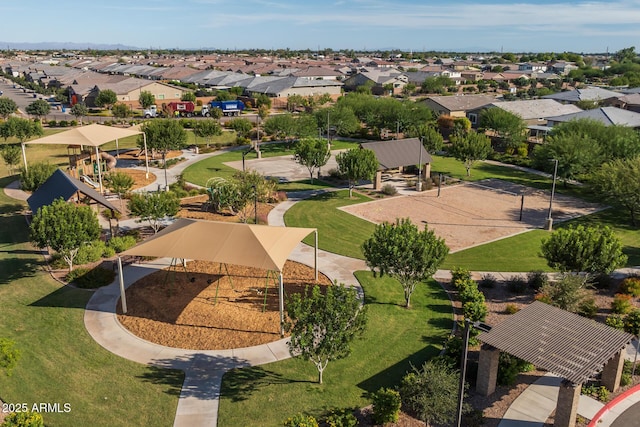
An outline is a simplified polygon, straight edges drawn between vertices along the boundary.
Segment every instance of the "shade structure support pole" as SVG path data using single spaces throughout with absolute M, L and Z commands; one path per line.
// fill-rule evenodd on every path
M 229 266 L 225 263 L 223 264 L 225 269 L 226 274 L 229 279 L 232 291 L 233 290 L 235 290 L 232 279 L 232 277 L 229 272 L 228 267 Z
M 101 168 L 101 164 L 98 147 L 96 145 L 95 149 L 96 155 L 96 162 L 97 166 L 99 183 L 100 189 L 100 194 L 104 194 L 102 178 Z
M 279 299 L 280 321 L 280 331 L 281 337 L 284 337 L 284 296 L 283 279 L 283 275 L 281 270 L 279 273 Z
M 145 164 L 146 172 L 145 176 L 147 180 L 149 177 L 149 164 L 148 159 L 147 142 L 146 133 L 143 132 L 144 151 L 145 153 Z
M 23 143 L 21 143 L 21 147 L 23 160 L 25 171 L 27 171 L 27 166 L 26 151 L 25 144 Z
M 316 229 L 314 233 L 315 237 L 314 256 L 314 278 L 317 282 L 318 278 L 318 232 Z
M 265 287 L 263 303 L 263 314 L 266 310 L 267 298 L 268 288 L 268 284 L 271 272 L 271 270 L 267 270 L 267 274 L 265 283 Z
M 119 144 L 118 139 L 115 140 L 116 146 L 116 157 L 119 158 Z
M 118 265 L 118 269 L 119 281 L 121 297 L 121 302 L 123 314 L 127 314 L 127 307 L 125 289 L 124 285 L 123 272 L 123 268 L 122 264 L 121 257 L 117 258 Z

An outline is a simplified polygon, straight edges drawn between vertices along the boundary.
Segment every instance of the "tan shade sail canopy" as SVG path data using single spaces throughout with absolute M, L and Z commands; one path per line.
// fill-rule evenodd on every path
M 25 144 L 53 144 L 76 145 L 84 145 L 98 147 L 106 143 L 130 136 L 141 134 L 143 133 L 138 126 L 127 128 L 120 128 L 98 124 L 90 124 L 92 125 L 82 126 L 34 140 L 26 141 Z
M 219 222 L 181 218 L 151 238 L 120 254 L 125 255 L 164 257 L 208 261 L 246 266 L 281 272 L 284 265 L 291 252 L 299 242 L 317 229 L 307 228 L 281 227 L 260 225 Z

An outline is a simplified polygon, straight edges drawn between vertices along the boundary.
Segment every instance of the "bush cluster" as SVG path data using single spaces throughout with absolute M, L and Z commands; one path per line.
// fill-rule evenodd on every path
M 383 194 L 390 196 L 396 195 L 397 194 L 397 190 L 396 187 L 390 184 L 384 184 L 386 185 L 382 186 L 381 191 Z
M 522 372 L 528 372 L 534 369 L 534 366 L 530 363 L 504 352 L 501 352 L 499 362 L 497 377 L 497 383 L 500 385 L 510 386 L 514 384 L 518 374 Z
M 626 314 L 630 312 L 632 308 L 632 296 L 628 294 L 623 294 L 619 293 L 615 294 L 614 298 L 611 304 L 611 309 L 614 314 Z
M 620 288 L 620 293 L 628 294 L 634 297 L 640 297 L 640 277 L 633 276 L 625 278 L 621 283 Z
M 43 418 L 41 414 L 36 412 L 26 411 L 28 412 L 18 412 L 9 414 L 1 425 L 3 427 L 44 427 L 44 423 Z
M 80 265 L 95 262 L 103 258 L 108 258 L 114 256 L 115 252 L 114 248 L 108 246 L 101 240 L 94 240 L 96 241 L 88 242 L 80 247 L 74 261 L 75 264 Z
M 84 268 L 80 267 L 75 269 L 67 274 L 66 281 L 70 283 L 74 283 L 78 288 L 89 289 L 95 289 L 110 284 L 115 280 L 116 274 L 113 270 L 109 270 L 101 267 L 96 267 L 92 269 Z
M 21 186 L 22 190 L 32 192 L 34 191 L 43 183 L 56 171 L 57 167 L 54 165 L 48 163 L 38 162 L 39 163 L 30 164 L 26 171 L 23 166 L 20 171 L 21 175 Z
M 331 411 L 326 420 L 325 423 L 328 427 L 358 427 L 358 421 L 354 414 L 352 409 L 337 409 L 332 411 Z
M 283 424 L 286 427 L 318 427 L 319 425 L 316 419 L 312 416 L 300 413 L 286 419 Z
M 401 404 L 401 398 L 399 392 L 388 388 L 382 388 L 376 392 L 373 397 L 373 418 L 375 423 L 383 425 L 386 423 L 394 423 L 398 421 Z
M 114 237 L 108 242 L 108 246 L 113 249 L 115 253 L 119 253 L 124 251 L 136 245 L 137 242 L 135 237 L 130 235 L 124 236 L 118 236 Z

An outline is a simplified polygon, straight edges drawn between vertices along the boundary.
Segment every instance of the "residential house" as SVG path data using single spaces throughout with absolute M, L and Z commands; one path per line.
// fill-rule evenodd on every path
M 500 101 L 491 103 L 469 112 L 469 116 L 475 115 L 476 119 L 480 117 L 481 111 L 487 108 L 500 108 L 518 116 L 528 125 L 546 125 L 548 117 L 581 112 L 582 110 L 574 105 L 568 105 L 549 99 L 532 99 L 534 100 Z M 472 124 L 475 122 L 472 119 Z
M 581 101 L 597 101 L 602 103 L 608 105 L 616 101 L 623 94 L 598 87 L 587 87 L 587 88 L 561 92 L 543 96 L 544 99 L 552 99 L 562 103 L 576 104 Z
M 438 115 L 449 115 L 455 117 L 468 117 L 473 123 L 477 121 L 477 116 L 469 117 L 467 113 L 490 104 L 496 101 L 496 97 L 492 95 L 457 95 L 453 96 L 430 96 L 423 102 Z
M 607 126 L 611 126 L 615 125 L 631 127 L 636 129 L 640 129 L 640 113 L 638 112 L 626 110 L 614 107 L 601 107 L 601 108 L 586 110 L 574 113 L 551 117 L 547 118 L 549 126 L 554 126 L 558 124 L 573 120 L 584 119 L 588 119 L 595 120 Z

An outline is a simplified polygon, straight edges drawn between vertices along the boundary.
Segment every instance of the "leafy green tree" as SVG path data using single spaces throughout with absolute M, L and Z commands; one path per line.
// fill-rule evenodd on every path
M 148 222 L 154 233 L 157 233 L 161 225 L 160 221 L 165 218 L 169 217 L 174 217 L 178 212 L 180 208 L 180 204 L 179 200 L 175 194 L 171 192 L 157 192 L 153 193 L 145 193 L 143 194 L 133 193 L 129 201 L 129 209 L 132 215 L 140 218 L 140 222 L 144 221 Z
M 162 153 L 164 165 L 166 169 L 166 153 L 170 150 L 174 149 L 176 150 L 184 148 L 187 140 L 187 136 L 186 132 L 179 121 L 168 119 L 155 119 L 157 120 L 148 121 L 143 124 L 142 129 L 146 136 L 146 140 L 148 149 Z M 144 148 L 144 141 L 141 135 L 138 139 L 138 146 Z
M 328 161 L 331 155 L 330 149 L 328 143 L 322 139 L 314 138 L 303 138 L 294 146 L 294 154 L 296 162 L 306 167 L 310 174 L 310 179 L 313 183 L 313 175 L 315 170 L 325 165 Z
M 0 154 L 5 164 L 8 168 L 11 175 L 15 174 L 14 173 L 15 167 L 19 164 L 20 160 L 21 151 L 19 146 L 15 145 L 7 145 L 0 148 Z
M 614 54 L 614 58 L 619 62 L 623 62 L 627 61 L 630 62 L 637 58 L 637 55 L 635 51 L 635 46 L 625 48 L 621 49 Z
M 216 93 L 216 100 L 219 101 L 225 101 L 232 100 L 236 99 L 236 95 L 233 94 L 227 90 L 218 90 Z
M 101 90 L 97 94 L 95 101 L 96 106 L 105 108 L 110 109 L 118 101 L 117 95 L 113 90 L 109 89 Z
M 145 91 L 141 91 L 138 100 L 143 110 L 146 110 L 156 103 L 155 97 L 151 92 Z
M 222 135 L 222 129 L 220 125 L 217 121 L 213 120 L 198 120 L 195 124 L 193 130 L 195 136 L 199 137 L 204 138 L 208 147 L 211 142 L 211 138 L 214 136 Z
M 263 126 L 263 130 L 274 139 L 281 140 L 287 140 L 295 134 L 296 120 L 294 116 L 288 113 L 271 116 L 266 119 Z
M 0 338 L 0 369 L 4 370 L 8 377 L 9 375 L 10 377 L 12 369 L 15 367 L 21 356 L 21 352 L 15 347 L 15 341 L 7 338 Z
M 317 130 L 318 126 L 314 115 L 307 113 L 302 113 L 295 118 L 294 135 L 295 139 L 309 138 L 317 136 Z
M 354 289 L 335 284 L 327 287 L 324 295 L 321 291 L 319 286 L 314 286 L 310 294 L 306 288 L 304 296 L 294 292 L 287 302 L 287 312 L 289 320 L 284 325 L 286 331 L 291 333 L 289 347 L 291 354 L 312 362 L 318 370 L 318 383 L 323 384 L 323 373 L 329 361 L 347 357 L 351 352 L 350 344 L 356 338 L 362 335 L 366 326 L 366 307 L 362 307 Z
M 56 171 L 57 167 L 48 163 L 42 162 L 38 162 L 30 165 L 26 171 L 24 167 L 20 168 L 21 180 L 21 189 L 25 191 L 34 191 L 43 183 Z
M 16 103 L 12 99 L 5 97 L 0 97 L 0 117 L 6 120 L 10 115 L 16 112 L 18 108 Z
M 476 162 L 481 160 L 485 160 L 493 150 L 491 146 L 491 141 L 486 135 L 473 132 L 469 132 L 468 134 L 460 138 L 452 138 L 451 141 L 450 153 L 458 160 L 464 163 L 465 168 L 467 172 L 467 176 L 470 176 L 471 169 Z
M 444 140 L 442 134 L 432 125 L 423 123 L 412 127 L 407 130 L 406 136 L 411 138 L 414 137 L 420 138 L 421 141 L 426 150 L 432 153 L 441 150 L 444 144 Z
M 526 124 L 522 118 L 510 112 L 497 107 L 484 109 L 480 115 L 480 126 L 494 131 L 502 146 L 509 150 L 513 150 L 526 140 Z
M 129 175 L 123 172 L 112 171 L 105 176 L 105 180 L 108 188 L 112 191 L 117 194 L 122 207 L 124 211 L 123 198 L 129 193 L 135 184 L 135 180 Z
M 425 422 L 427 426 L 438 425 L 453 425 L 456 417 L 458 406 L 458 390 L 460 373 L 442 359 L 433 359 L 423 364 L 421 371 L 414 367 L 412 371 L 403 377 L 400 387 L 400 393 L 404 405 L 412 411 L 416 413 L 419 419 Z
M 258 109 L 263 106 L 265 106 L 268 111 L 271 107 L 272 105 L 272 101 L 271 99 L 268 95 L 264 94 L 259 94 L 256 98 L 256 106 Z
M 9 138 L 13 136 L 12 122 L 8 120 L 7 120 L 0 122 L 0 137 L 3 137 L 5 144 Z
M 34 121 L 27 119 L 12 116 L 7 119 L 7 123 L 13 134 L 18 140 L 22 143 L 31 138 L 36 136 L 40 136 L 44 134 L 43 129 L 39 121 Z
M 194 92 L 189 92 L 184 92 L 181 96 L 181 101 L 188 101 L 193 102 L 195 103 L 197 98 Z
M 37 247 L 42 249 L 48 247 L 59 253 L 68 264 L 70 272 L 73 268 L 73 261 L 80 247 L 83 243 L 95 240 L 100 236 L 101 229 L 97 217 L 89 206 L 70 204 L 60 198 L 55 200 L 51 205 L 42 206 L 35 214 L 30 225 L 30 239 Z
M 550 267 L 557 269 L 563 272 L 583 272 L 595 274 L 603 273 L 608 274 L 626 263 L 627 257 L 623 252 L 623 246 L 620 240 L 614 233 L 612 229 L 606 226 L 592 227 L 586 227 L 581 225 L 556 230 L 550 237 L 542 242 L 542 254 Z
M 554 164 L 550 159 L 554 159 L 558 160 L 557 176 L 563 180 L 565 187 L 568 180 L 573 179 L 589 171 L 602 160 L 602 155 L 601 150 L 596 141 L 591 137 L 578 134 L 555 134 L 548 137 L 546 143 L 538 146 L 534 149 L 533 156 L 533 163 L 536 168 L 552 173 Z
M 603 164 L 601 168 L 593 173 L 590 180 L 590 187 L 601 199 L 623 207 L 629 212 L 632 226 L 637 226 L 636 216 L 640 209 L 640 155 L 639 157 L 623 159 L 615 159 L 608 163 Z
M 231 120 L 227 123 L 227 127 L 228 127 L 234 130 L 240 138 L 247 138 L 249 134 L 253 128 L 253 124 L 248 119 L 244 118 L 238 118 Z
M 112 112 L 113 116 L 122 120 L 123 120 L 132 115 L 132 111 L 128 105 L 123 103 L 116 103 L 112 108 Z
M 372 236 L 363 243 L 362 247 L 366 263 L 373 272 L 382 276 L 386 274 L 398 280 L 403 288 L 406 308 L 410 308 L 410 298 L 418 283 L 428 280 L 442 263 L 449 250 L 443 239 L 437 237 L 433 231 L 426 228 L 421 231 L 408 219 L 397 219 L 394 224 L 386 222 L 377 225 Z
M 351 199 L 353 188 L 356 182 L 363 179 L 373 179 L 378 168 L 379 164 L 374 152 L 370 150 L 355 148 L 337 154 L 336 159 L 340 173 L 346 177 L 349 182 L 349 196 Z
M 291 112 L 295 112 L 298 108 L 303 106 L 307 103 L 306 102 L 305 98 L 301 95 L 297 94 L 294 94 L 287 97 L 287 110 Z
M 444 93 L 448 87 L 452 87 L 455 86 L 455 82 L 447 76 L 438 76 L 434 77 L 427 77 L 421 86 L 423 92 L 428 94 L 439 93 Z
M 39 99 L 29 104 L 26 108 L 26 112 L 31 115 L 36 117 L 40 120 L 49 113 L 51 108 L 48 102 L 41 99 Z
M 82 118 L 88 115 L 89 111 L 85 104 L 83 103 L 76 103 L 71 107 L 70 112 L 80 123 L 82 126 Z

